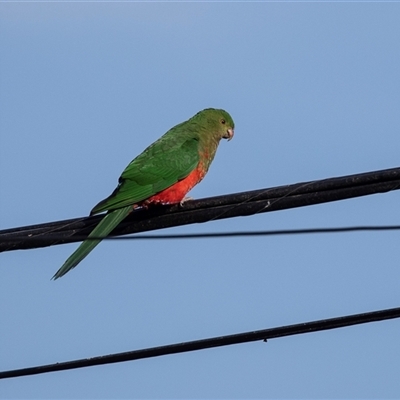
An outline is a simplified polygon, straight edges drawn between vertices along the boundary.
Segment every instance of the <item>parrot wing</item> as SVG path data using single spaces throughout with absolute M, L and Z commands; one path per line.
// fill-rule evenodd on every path
M 173 185 L 187 176 L 195 169 L 199 162 L 198 138 L 188 138 L 183 141 L 171 141 L 163 137 L 148 148 L 130 163 L 124 171 L 119 179 L 119 185 L 110 196 L 96 205 L 90 213 L 95 214 L 116 209 L 135 204 L 148 198 L 164 190 Z
M 88 237 L 66 261 L 53 277 L 53 279 L 58 279 L 79 264 L 93 249 L 102 240 L 92 238 L 107 236 L 132 210 L 132 205 L 146 199 L 170 186 L 189 175 L 197 165 L 199 161 L 198 141 L 195 137 L 179 141 L 163 140 L 168 138 L 163 137 L 148 148 L 140 155 L 131 162 L 123 172 L 119 180 L 119 187 L 107 198 L 94 207 L 91 214 L 109 211 L 89 235 Z

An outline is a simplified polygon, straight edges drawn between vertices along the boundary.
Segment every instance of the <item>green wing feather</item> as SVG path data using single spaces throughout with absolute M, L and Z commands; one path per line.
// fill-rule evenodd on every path
M 106 237 L 132 210 L 132 205 L 144 200 L 176 183 L 190 174 L 195 168 L 199 162 L 198 139 L 195 132 L 188 127 L 184 128 L 184 124 L 180 124 L 169 131 L 157 141 L 150 146 L 141 154 L 132 161 L 123 172 L 119 180 L 119 185 L 113 193 L 94 207 L 90 214 L 96 214 L 105 211 L 109 211 L 88 237 Z M 97 246 L 101 239 L 95 240 L 85 240 L 78 248 L 65 262 L 52 278 L 59 278 L 75 267 Z
M 190 119 L 172 128 L 158 140 L 151 145 L 141 154 L 132 161 L 123 172 L 119 180 L 119 185 L 111 195 L 99 203 L 92 209 L 91 214 L 109 211 L 88 237 L 106 237 L 132 210 L 132 206 L 168 188 L 189 175 L 199 164 L 201 154 L 203 165 L 206 172 L 213 159 L 219 142 L 223 138 L 232 139 L 234 124 L 230 115 L 225 110 L 207 109 L 198 113 Z M 79 264 L 102 239 L 85 240 L 54 275 L 53 279 L 59 278 Z
M 88 238 L 93 237 L 105 237 L 132 211 L 132 207 L 128 206 L 108 213 L 93 230 L 89 235 Z M 101 239 L 97 239 L 95 240 L 85 240 L 78 248 L 65 262 L 59 270 L 55 274 L 52 279 L 58 279 L 76 266 L 100 243 Z
M 108 210 L 112 210 L 135 204 L 152 196 L 171 186 L 187 176 L 195 169 L 199 162 L 198 139 L 195 137 L 172 137 L 168 135 L 170 131 L 147 149 L 130 163 L 124 171 L 119 179 L 119 185 L 113 193 L 94 207 L 90 214 L 96 214 Z

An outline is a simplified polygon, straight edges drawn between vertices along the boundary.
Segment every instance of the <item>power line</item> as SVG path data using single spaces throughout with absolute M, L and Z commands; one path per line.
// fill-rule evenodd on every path
M 289 235 L 315 234 L 328 233 L 364 232 L 391 231 L 400 230 L 400 225 L 382 225 L 380 226 L 356 226 L 338 227 L 316 228 L 290 229 L 254 231 L 219 232 L 203 233 L 173 234 L 152 234 L 140 235 L 118 236 L 92 236 L 88 238 L 84 236 L 75 235 L 74 238 L 78 240 L 109 240 L 113 241 L 142 240 L 199 239 L 221 238 L 244 237 L 276 236 Z M 36 236 L 27 238 L 25 237 L 1 238 L 2 242 L 22 240 L 37 242 L 48 239 L 43 236 Z M 61 241 L 63 237 L 61 234 L 58 238 Z M 53 235 L 52 238 L 57 239 L 57 235 Z
M 348 326 L 392 319 L 400 317 L 400 307 L 390 309 L 351 315 L 284 326 L 273 328 L 205 339 L 155 347 L 95 357 L 33 367 L 0 372 L 0 379 L 18 377 L 74 369 L 129 361 L 187 352 L 230 345 L 270 339 L 301 334 L 339 328 Z
M 129 216 L 113 231 L 112 235 L 123 235 L 177 226 L 235 217 L 253 215 L 258 213 L 274 211 L 346 199 L 400 189 L 400 168 L 390 169 L 302 183 L 221 196 L 186 202 L 183 207 L 177 205 L 152 207 L 147 210 L 137 210 Z M 102 215 L 54 222 L 0 231 L 0 252 L 21 249 L 27 249 L 80 241 L 86 237 L 102 218 Z M 31 237 L 41 237 L 41 241 L 33 241 Z

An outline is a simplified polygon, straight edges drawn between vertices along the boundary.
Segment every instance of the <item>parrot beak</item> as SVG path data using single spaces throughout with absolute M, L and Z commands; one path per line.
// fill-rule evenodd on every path
M 228 139 L 229 142 L 233 137 L 234 135 L 234 130 L 231 128 L 229 128 L 226 133 L 223 137 L 223 138 Z

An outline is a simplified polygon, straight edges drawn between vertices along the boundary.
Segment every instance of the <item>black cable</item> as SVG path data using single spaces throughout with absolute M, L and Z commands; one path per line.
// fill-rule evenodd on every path
M 400 189 L 400 168 L 391 169 L 303 183 L 209 198 L 187 202 L 182 207 L 178 205 L 153 207 L 147 210 L 134 211 L 113 231 L 111 235 L 123 235 L 183 225 L 233 217 L 253 215 L 259 213 L 286 209 L 340 200 Z M 88 235 L 101 219 L 101 215 L 17 228 L 0 231 L 0 252 L 21 249 L 27 249 L 80 241 Z M 30 240 L 30 238 L 40 236 L 45 238 L 39 242 Z
M 115 241 L 124 240 L 152 240 L 185 239 L 202 239 L 219 238 L 242 237 L 273 236 L 325 233 L 365 232 L 400 230 L 400 225 L 383 225 L 381 226 L 356 226 L 340 227 L 318 228 L 289 229 L 275 230 L 253 231 L 220 232 L 206 233 L 171 234 L 154 234 L 140 235 L 118 236 L 93 236 L 89 237 L 76 235 L 73 237 L 79 240 L 110 240 Z M 43 236 L 36 236 L 27 238 L 23 237 L 20 238 L 16 237 L 8 239 L 2 237 L 2 241 L 7 242 L 7 240 L 11 241 L 20 240 L 39 242 L 43 240 L 47 240 L 47 238 Z M 57 240 L 57 236 L 53 235 L 52 238 Z M 63 236 L 60 235 L 58 239 L 62 240 Z
M 186 352 L 262 340 L 266 341 L 269 339 L 339 328 L 354 325 L 379 321 L 396 318 L 400 318 L 400 307 L 396 308 L 339 317 L 267 329 L 217 337 L 150 348 L 90 358 L 26 368 L 0 372 L 0 379 L 24 376 L 87 367 L 129 361 L 166 355 L 176 354 Z

